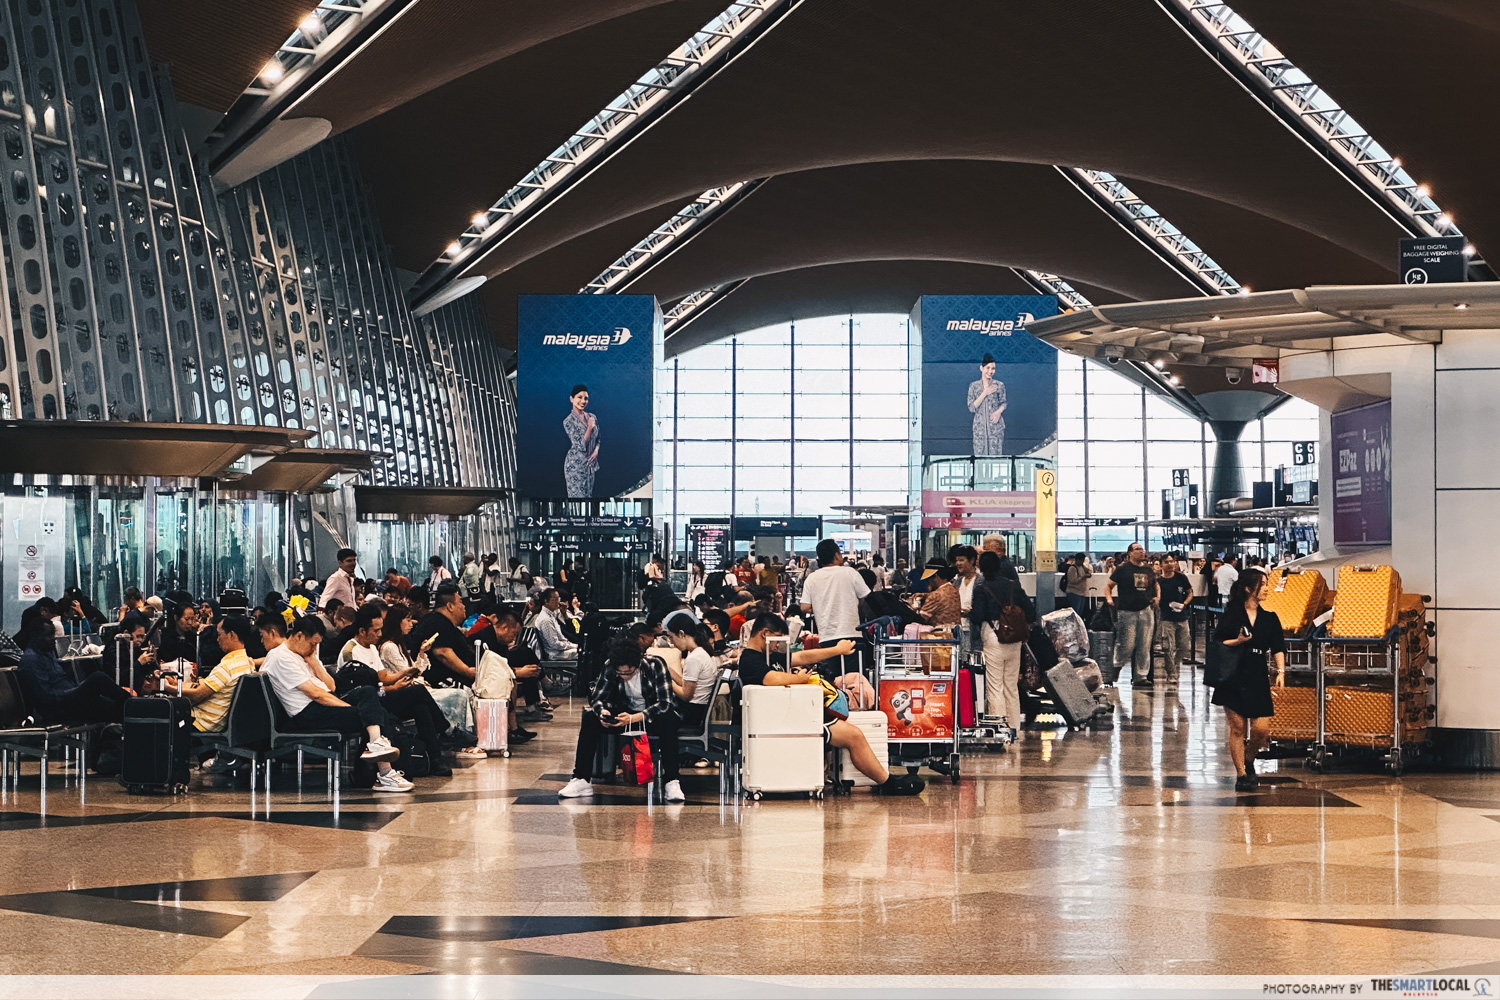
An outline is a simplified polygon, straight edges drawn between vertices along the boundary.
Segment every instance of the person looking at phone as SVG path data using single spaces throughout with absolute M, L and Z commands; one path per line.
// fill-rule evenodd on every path
M 789 686 L 814 682 L 809 669 L 823 660 L 850 655 L 853 650 L 853 641 L 846 639 L 827 647 L 790 653 L 787 662 L 771 661 L 767 654 L 768 640 L 788 636 L 787 623 L 779 616 L 763 613 L 752 622 L 750 635 L 739 657 L 739 677 L 743 685 Z M 843 719 L 826 719 L 824 725 L 824 742 L 849 751 L 851 759 L 858 769 L 877 784 L 877 788 L 882 794 L 915 795 L 924 790 L 925 782 L 913 775 L 893 776 L 873 752 L 862 730 Z
M 1239 663 L 1232 675 L 1214 689 L 1212 704 L 1225 708 L 1229 754 L 1236 770 L 1235 791 L 1254 791 L 1259 786 L 1254 763 L 1256 753 L 1268 745 L 1274 706 L 1271 697 L 1272 662 L 1276 687 L 1284 686 L 1285 646 L 1283 627 L 1275 612 L 1260 606 L 1269 591 L 1266 573 L 1257 569 L 1247 569 L 1237 577 L 1229 593 L 1226 607 L 1212 638 L 1239 653 Z
M 472 642 L 466 638 L 460 628 L 467 615 L 467 610 L 456 585 L 451 582 L 437 588 L 434 598 L 434 610 L 421 618 L 408 636 L 408 649 L 427 649 L 430 664 L 426 674 L 428 683 L 435 687 L 450 686 L 471 686 L 475 680 L 476 668 Z
M 1180 552 L 1172 551 L 1161 559 L 1161 575 L 1158 581 L 1161 619 L 1158 632 L 1163 655 L 1164 683 L 1172 687 L 1177 684 L 1182 663 L 1186 656 L 1190 641 L 1188 615 L 1193 595 L 1192 584 L 1180 568 L 1182 557 Z
M 678 777 L 678 732 L 680 721 L 673 699 L 671 679 L 659 660 L 643 657 L 640 642 L 627 637 L 614 640 L 608 647 L 608 660 L 594 686 L 588 707 L 582 714 L 572 778 L 559 793 L 559 798 L 576 798 L 593 795 L 592 771 L 600 740 L 607 733 L 616 734 L 643 727 L 659 748 L 659 763 L 665 779 L 664 798 L 668 803 L 686 801 Z

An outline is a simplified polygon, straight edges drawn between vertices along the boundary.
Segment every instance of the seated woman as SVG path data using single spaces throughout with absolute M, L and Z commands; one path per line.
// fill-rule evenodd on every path
M 691 728 L 701 728 L 707 715 L 715 678 L 721 668 L 711 651 L 715 643 L 709 628 L 695 619 L 690 612 L 682 611 L 670 615 L 663 623 L 663 627 L 673 646 L 682 653 L 682 681 L 680 687 L 674 682 L 674 692 L 684 703 L 681 709 L 683 724 Z
M 660 766 L 665 780 L 664 798 L 668 803 L 686 801 L 678 777 L 678 730 L 680 722 L 673 700 L 670 678 L 657 659 L 643 659 L 641 644 L 634 639 L 622 638 L 609 643 L 607 662 L 596 683 L 587 709 L 583 712 L 571 781 L 558 794 L 562 799 L 593 795 L 592 771 L 600 740 L 606 733 L 621 733 L 628 726 L 644 724 L 646 731 L 659 747 Z

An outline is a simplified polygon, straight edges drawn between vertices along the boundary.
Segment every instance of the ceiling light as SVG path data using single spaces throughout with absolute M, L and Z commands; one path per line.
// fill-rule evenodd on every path
M 267 85 L 274 85 L 282 80 L 285 74 L 285 70 L 279 59 L 274 58 L 267 62 L 260 72 L 259 79 Z
M 453 240 L 447 247 L 445 252 L 450 257 L 456 257 L 460 252 L 462 247 L 459 241 Z
M 471 218 L 472 227 L 482 230 L 488 227 L 489 221 L 488 212 L 478 212 Z

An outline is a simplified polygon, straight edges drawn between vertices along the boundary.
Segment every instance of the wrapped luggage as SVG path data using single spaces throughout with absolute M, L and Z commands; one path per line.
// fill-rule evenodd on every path
M 1087 629 L 1083 621 L 1073 609 L 1067 608 L 1052 612 L 1042 617 L 1041 622 L 1043 628 L 1060 658 L 1075 662 L 1087 657 L 1089 652 L 1089 638 Z

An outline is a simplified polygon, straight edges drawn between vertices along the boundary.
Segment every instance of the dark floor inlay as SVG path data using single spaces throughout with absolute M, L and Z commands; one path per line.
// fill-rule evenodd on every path
M 389 919 L 377 933 L 441 941 L 497 941 L 713 920 L 720 917 L 675 916 L 397 916 Z
M 222 938 L 250 918 L 244 916 L 162 905 L 147 905 L 122 899 L 103 898 L 70 892 L 47 892 L 0 896 L 0 909 L 24 912 L 173 934 L 184 934 L 202 937 Z
M 1302 922 L 1328 923 L 1373 928 L 1500 939 L 1500 919 L 1465 918 L 1433 919 L 1372 919 L 1306 918 Z
M 79 894 L 125 900 L 171 903 L 178 900 L 199 901 L 277 901 L 317 873 L 313 872 L 292 873 L 206 879 L 73 890 Z

